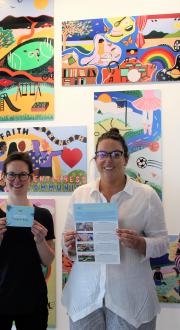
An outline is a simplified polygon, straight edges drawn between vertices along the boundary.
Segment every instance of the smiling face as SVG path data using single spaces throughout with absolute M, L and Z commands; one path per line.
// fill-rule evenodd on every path
M 31 176 L 28 176 L 27 179 L 23 180 L 20 179 L 19 176 L 16 176 L 14 180 L 8 180 L 6 174 L 5 177 L 6 187 L 10 196 L 19 196 L 25 197 L 27 194 L 31 181 Z M 7 164 L 6 173 L 13 173 L 17 174 L 24 173 L 28 173 L 29 175 L 29 170 L 28 165 L 23 161 L 19 160 L 15 160 Z
M 128 161 L 128 159 L 124 157 L 124 153 L 120 158 L 113 158 L 109 156 L 106 158 L 100 159 L 102 158 L 96 157 L 96 162 L 97 168 L 100 174 L 100 177 L 102 181 L 104 180 L 108 181 L 112 183 L 118 181 L 116 180 L 120 180 L 124 179 L 125 172 L 125 167 Z M 97 151 L 104 151 L 108 152 L 108 153 L 116 150 L 124 152 L 123 148 L 120 142 L 109 138 L 101 141 L 98 146 Z

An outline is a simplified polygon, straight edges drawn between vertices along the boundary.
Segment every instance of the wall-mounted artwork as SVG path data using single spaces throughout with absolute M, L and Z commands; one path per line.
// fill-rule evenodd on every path
M 97 84 L 142 83 L 157 81 L 164 82 L 180 81 L 180 30 L 179 26 L 180 14 L 165 14 L 141 16 L 120 16 L 113 18 L 107 18 L 71 21 L 64 21 L 62 24 L 62 43 L 63 47 L 62 58 L 62 82 L 63 86 Z
M 48 326 L 51 327 L 55 327 L 56 325 L 56 276 L 55 259 L 52 264 L 48 267 L 42 266 L 43 273 L 45 277 L 48 290 L 48 311 L 49 309 Z M 37 198 L 39 199 L 31 199 L 32 203 L 37 206 L 40 207 L 46 208 L 51 212 L 55 227 L 55 200 L 53 199 L 41 199 Z M 0 204 L 3 203 L 4 199 L 0 199 Z
M 180 303 L 180 274 L 175 264 L 175 260 L 178 247 L 178 236 L 176 235 L 170 235 L 169 238 L 169 249 L 167 254 L 159 258 L 155 258 L 151 259 L 151 267 L 153 271 L 153 276 L 156 287 L 157 294 L 160 302 L 171 303 Z
M 48 311 L 49 309 L 48 326 L 51 327 L 55 327 L 56 325 L 56 274 L 55 259 L 52 264 L 48 267 L 42 266 L 43 268 L 43 272 L 46 280 L 48 291 Z M 47 208 L 51 213 L 53 217 L 54 223 L 54 228 L 55 226 L 55 200 L 53 199 L 41 199 L 37 198 L 39 199 L 32 199 L 33 204 L 38 205 L 36 206 Z
M 135 180 L 144 183 L 151 185 L 157 192 L 161 199 L 162 196 L 161 182 L 162 180 L 161 170 L 162 166 L 161 153 L 161 105 L 160 90 L 132 90 L 130 91 L 126 91 L 100 92 L 94 93 L 94 107 L 95 119 L 94 128 L 95 144 L 99 136 L 107 131 L 112 127 L 117 127 L 126 141 L 130 155 L 126 170 L 127 174 Z
M 73 190 L 87 181 L 87 154 L 86 150 L 87 140 L 86 127 L 74 126 L 69 126 L 65 127 L 44 127 L 22 128 L 16 128 L 0 129 L 0 173 L 2 170 L 3 163 L 7 156 L 14 151 L 28 152 L 32 160 L 34 173 L 33 180 L 31 186 L 30 191 L 36 193 L 49 193 L 72 192 Z M 4 181 L 1 179 L 0 188 L 1 191 L 5 191 Z
M 0 95 L 0 121 L 37 120 L 50 120 L 54 118 L 54 37 L 53 14 L 53 1 L 42 1 L 38 0 L 20 1 L 2 0 L 0 3 Z
M 62 287 L 63 289 L 68 279 L 68 277 L 71 271 L 73 264 L 72 259 L 71 261 L 69 257 L 68 259 L 68 256 L 64 254 L 63 250 L 62 253 Z

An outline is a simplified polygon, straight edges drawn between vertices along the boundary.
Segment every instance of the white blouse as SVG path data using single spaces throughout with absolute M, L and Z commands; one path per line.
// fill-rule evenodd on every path
M 105 302 L 105 306 L 137 328 L 143 323 L 151 321 L 161 309 L 157 297 L 150 264 L 149 257 L 159 257 L 167 253 L 168 239 L 163 210 L 161 202 L 155 191 L 147 185 L 136 182 L 128 177 L 124 190 L 112 196 L 111 201 L 117 203 L 119 210 L 119 228 L 133 229 L 145 237 L 146 243 L 146 257 L 140 255 L 138 251 L 133 249 L 121 246 L 120 253 L 121 263 L 113 265 L 90 264 L 79 263 L 75 262 L 67 282 L 63 291 L 62 302 L 66 308 L 70 317 L 74 322 L 84 317 L 103 306 L 103 297 Z M 73 215 L 73 203 L 94 203 L 107 202 L 105 198 L 99 191 L 99 178 L 97 180 L 89 184 L 84 185 L 75 190 L 71 198 L 64 231 L 75 230 L 75 223 Z M 65 254 L 68 250 L 64 247 Z

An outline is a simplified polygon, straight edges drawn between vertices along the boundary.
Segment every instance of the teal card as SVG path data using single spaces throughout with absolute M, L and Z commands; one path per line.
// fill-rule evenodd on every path
M 28 206 L 21 206 L 11 205 L 7 205 L 6 217 L 7 221 L 7 226 L 18 227 L 32 227 L 32 226 L 34 219 L 34 207 Z

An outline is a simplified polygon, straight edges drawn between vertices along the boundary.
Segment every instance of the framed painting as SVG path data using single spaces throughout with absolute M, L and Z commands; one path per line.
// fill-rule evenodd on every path
M 94 132 L 95 144 L 98 138 L 112 127 L 118 128 L 120 133 L 124 138 L 127 144 L 130 156 L 126 168 L 126 173 L 132 178 L 137 181 L 148 184 L 154 188 L 161 199 L 162 197 L 162 161 L 161 150 L 162 146 L 161 131 L 161 98 L 159 90 L 131 90 L 127 91 L 99 92 L 94 93 Z
M 29 0 L 26 4 L 22 1 L 15 1 L 5 0 L 0 5 L 0 32 L 1 36 L 0 45 L 0 121 L 38 120 L 50 120 L 54 118 L 54 34 L 53 1 L 49 1 Z
M 97 85 L 130 83 L 163 82 L 171 82 L 180 80 L 180 32 L 179 25 L 180 13 L 173 13 L 171 14 L 166 14 L 139 16 L 119 16 L 112 18 L 89 19 L 87 20 L 65 21 L 62 24 L 62 85 L 66 86 L 70 86 L 74 85 L 79 86 L 93 84 Z
M 86 150 L 87 140 L 86 127 L 76 126 L 63 127 L 44 127 L 22 128 L 14 128 L 0 129 L 0 171 L 2 173 L 3 163 L 7 156 L 8 155 L 15 151 L 27 152 L 31 158 L 33 166 L 33 180 L 30 188 L 30 192 L 37 193 L 46 193 L 48 194 L 74 191 L 74 189 L 87 182 L 87 157 Z M 2 178 L 0 185 L 0 189 L 3 193 L 6 189 Z

